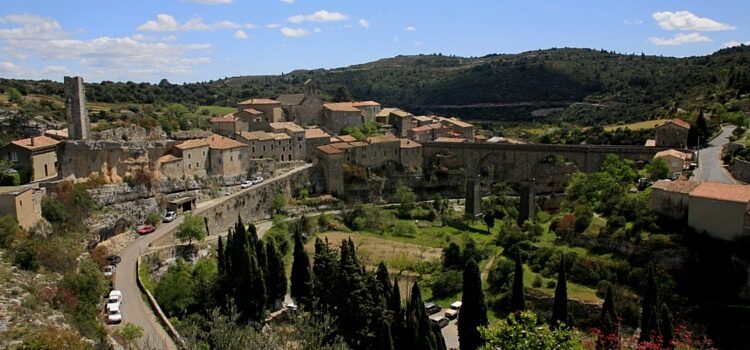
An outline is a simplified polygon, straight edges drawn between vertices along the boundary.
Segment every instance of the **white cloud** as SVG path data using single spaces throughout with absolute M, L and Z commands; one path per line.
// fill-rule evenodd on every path
M 423 44 L 423 42 L 419 41 L 415 41 L 414 44 L 416 46 L 422 46 Z
M 181 25 L 173 16 L 166 14 L 158 14 L 156 20 L 149 20 L 136 28 L 140 31 L 171 32 L 174 31 L 209 31 L 225 29 L 255 28 L 256 26 L 250 23 L 241 24 L 225 20 L 212 23 L 206 23 L 199 17 L 191 19 Z
M 60 65 L 50 65 L 45 67 L 43 71 L 44 73 L 62 75 L 67 74 L 71 71 L 66 66 Z
M 672 38 L 656 37 L 651 37 L 647 39 L 651 44 L 661 46 L 665 45 L 672 46 L 685 44 L 689 43 L 708 42 L 714 41 L 712 39 L 697 32 L 685 34 L 683 33 L 679 33 Z
M 404 28 L 404 31 L 411 32 L 417 31 L 418 30 L 414 27 L 412 26 L 408 26 Z
M 243 40 L 248 38 L 247 34 L 242 30 L 237 30 L 233 35 L 235 39 Z
M 281 27 L 281 24 L 276 23 L 273 23 L 266 25 L 266 28 L 271 29 L 276 29 Z
M 346 15 L 338 12 L 331 12 L 324 10 L 320 10 L 310 15 L 298 15 L 292 16 L 287 19 L 290 22 L 298 24 L 305 21 L 314 22 L 326 22 L 341 21 L 350 18 Z
M 358 22 L 359 25 L 364 28 L 369 28 L 371 25 L 371 23 L 367 20 L 363 18 L 361 19 L 359 19 Z
M 739 46 L 743 45 L 748 46 L 750 45 L 750 41 L 741 42 L 739 41 L 733 40 L 723 44 L 723 47 L 726 48 Z
M 314 33 L 321 33 L 322 31 L 323 30 L 319 27 L 315 27 L 313 30 Z
M 307 30 L 303 29 L 296 29 L 286 27 L 282 28 L 281 28 L 280 32 L 285 36 L 290 37 L 300 37 L 305 36 L 310 34 Z
M 657 12 L 652 14 L 653 19 L 657 21 L 658 25 L 663 29 L 668 30 L 697 31 L 717 31 L 732 30 L 736 28 L 728 24 L 723 23 L 707 18 L 701 18 L 688 11 L 679 11 L 675 12 L 667 11 Z
M 143 79 L 167 77 L 193 73 L 193 66 L 210 62 L 210 58 L 201 56 L 195 57 L 197 53 L 206 51 L 212 47 L 208 44 L 177 44 L 155 38 L 146 38 L 141 35 L 135 35 L 131 37 L 109 37 L 105 36 L 82 40 L 71 37 L 70 33 L 63 30 L 56 20 L 44 17 L 36 17 L 4 16 L 2 20 L 15 26 L 0 29 L 0 46 L 5 54 L 22 60 L 31 57 L 42 62 L 55 61 L 55 65 L 51 65 L 37 71 L 25 70 L 27 76 L 44 73 L 55 75 L 64 71 L 63 66 L 58 64 L 59 60 L 78 64 L 89 79 L 129 80 L 137 77 Z M 20 69 L 18 65 L 6 61 L 2 69 Z
M 234 0 L 180 0 L 183 2 L 196 3 L 210 5 L 215 5 L 228 4 L 233 3 Z
M 282 2 L 288 4 L 292 4 L 296 1 L 294 0 L 279 0 Z
M 21 67 L 17 65 L 12 62 L 6 61 L 2 62 L 0 62 L 0 71 L 6 72 L 7 73 L 14 74 L 19 72 L 22 71 L 22 67 Z
M 623 21 L 624 24 L 629 25 L 639 25 L 643 23 L 643 20 L 639 19 L 627 19 Z

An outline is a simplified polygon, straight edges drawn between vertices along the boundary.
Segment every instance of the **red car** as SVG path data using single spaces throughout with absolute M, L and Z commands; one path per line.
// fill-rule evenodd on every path
M 156 227 L 152 225 L 145 225 L 137 229 L 137 232 L 141 235 L 145 235 L 151 233 L 155 231 Z

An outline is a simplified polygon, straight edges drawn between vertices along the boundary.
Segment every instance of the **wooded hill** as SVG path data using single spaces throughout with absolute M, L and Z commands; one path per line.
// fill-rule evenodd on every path
M 609 124 L 649 119 L 672 114 L 679 108 L 689 110 L 726 102 L 750 92 L 750 47 L 743 46 L 721 50 L 706 56 L 679 58 L 639 55 L 628 55 L 596 50 L 567 48 L 542 50 L 506 55 L 495 54 L 477 58 L 435 55 L 402 56 L 336 69 L 299 70 L 276 76 L 243 76 L 204 82 L 175 85 L 163 79 L 159 84 L 102 82 L 86 85 L 89 101 L 102 102 L 156 103 L 233 106 L 238 101 L 252 97 L 276 97 L 280 94 L 299 92 L 303 81 L 313 78 L 325 100 L 351 99 L 380 101 L 384 106 L 402 107 L 416 114 L 428 113 L 449 114 L 475 120 L 556 122 L 562 120 L 584 125 Z M 49 81 L 28 81 L 0 79 L 0 91 L 15 87 L 25 94 L 62 95 L 62 84 Z

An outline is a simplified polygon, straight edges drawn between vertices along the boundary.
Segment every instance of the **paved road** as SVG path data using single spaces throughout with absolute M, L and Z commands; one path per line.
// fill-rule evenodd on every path
M 695 171 L 691 180 L 696 181 L 712 181 L 732 184 L 737 182 L 728 172 L 724 167 L 721 158 L 721 153 L 724 145 L 728 143 L 735 126 L 724 126 L 720 135 L 708 143 L 708 147 L 704 148 L 699 151 L 699 156 L 698 169 Z
M 441 332 L 445 341 L 446 347 L 448 349 L 458 349 L 459 347 L 457 327 L 457 319 L 455 319 L 450 321 L 448 325 L 442 328 Z
M 130 322 L 142 328 L 144 333 L 138 344 L 141 348 L 151 348 L 171 350 L 176 350 L 177 347 L 153 314 L 150 308 L 144 301 L 136 281 L 136 262 L 138 257 L 148 250 L 148 245 L 173 230 L 185 219 L 180 215 L 176 220 L 170 223 L 160 225 L 155 232 L 137 239 L 124 249 L 120 254 L 122 260 L 117 269 L 115 277 L 115 288 L 121 290 L 123 294 L 123 302 L 121 308 L 123 322 Z M 227 196 L 199 203 L 193 213 L 198 214 L 214 206 L 254 188 L 252 187 Z M 269 183 L 289 176 L 312 166 L 311 163 L 307 165 L 267 180 L 257 186 L 263 186 Z M 262 226 L 263 233 L 271 227 L 267 223 Z

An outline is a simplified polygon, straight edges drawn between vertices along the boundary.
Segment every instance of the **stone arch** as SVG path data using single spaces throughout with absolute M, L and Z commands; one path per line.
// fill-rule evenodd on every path
M 563 192 L 568 181 L 573 174 L 580 171 L 585 171 L 585 165 L 575 161 L 575 157 L 570 158 L 563 154 L 548 154 L 541 157 L 534 163 L 529 176 L 534 179 L 535 193 L 556 193 Z

